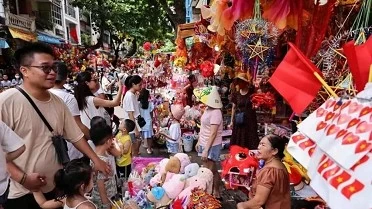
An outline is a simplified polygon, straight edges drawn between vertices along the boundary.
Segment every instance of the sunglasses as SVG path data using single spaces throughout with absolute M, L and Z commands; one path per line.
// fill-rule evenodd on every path
M 53 72 L 57 73 L 57 65 L 55 64 L 51 65 L 48 65 L 34 66 L 31 65 L 27 66 L 24 67 L 31 67 L 41 69 L 45 74 L 49 74 L 51 71 L 55 71 Z

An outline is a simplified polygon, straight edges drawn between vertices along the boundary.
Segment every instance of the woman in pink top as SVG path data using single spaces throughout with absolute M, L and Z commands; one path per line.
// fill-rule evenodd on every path
M 201 118 L 201 127 L 199 135 L 199 139 L 196 146 L 196 150 L 201 158 L 203 162 L 204 167 L 208 168 L 214 173 L 213 180 L 213 194 L 216 198 L 220 198 L 220 184 L 221 180 L 218 174 L 217 169 L 217 164 L 220 160 L 220 155 L 222 147 L 222 142 L 223 120 L 221 108 L 222 108 L 222 104 L 220 96 L 217 90 L 216 86 L 199 89 L 195 89 L 194 93 L 198 100 L 205 104 L 207 108 L 204 112 Z

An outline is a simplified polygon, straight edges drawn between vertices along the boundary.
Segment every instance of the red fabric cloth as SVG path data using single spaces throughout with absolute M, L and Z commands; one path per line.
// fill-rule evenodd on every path
M 77 43 L 79 42 L 77 32 L 76 27 L 72 27 L 71 29 L 70 27 L 70 35 L 73 40 Z
M 295 113 L 301 114 L 312 101 L 314 99 L 321 87 L 321 84 L 313 74 L 315 72 L 321 73 L 311 61 L 307 59 L 297 47 L 291 43 L 289 43 L 290 49 L 283 60 L 277 68 L 272 76 L 269 81 L 272 85 L 283 97 L 290 105 Z
M 365 86 L 368 81 L 370 67 L 372 64 L 372 36 L 370 36 L 366 43 L 359 45 L 355 45 L 355 41 L 351 41 L 345 44 L 343 48 L 345 56 L 347 57 L 347 61 L 354 80 L 354 82 L 358 91 L 362 91 L 365 87 Z

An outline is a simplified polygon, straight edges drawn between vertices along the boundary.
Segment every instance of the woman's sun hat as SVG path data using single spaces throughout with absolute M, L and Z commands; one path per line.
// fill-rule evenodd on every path
M 176 105 L 172 105 L 171 108 L 171 112 L 173 116 L 176 120 L 181 120 L 182 116 L 184 115 L 185 111 L 183 106 L 179 104 L 174 104 Z
M 235 78 L 235 79 L 239 79 L 248 83 L 250 83 L 251 82 L 249 77 L 247 73 L 246 73 L 240 72 L 242 73 L 238 73 L 236 77 Z
M 222 108 L 222 103 L 221 98 L 219 94 L 216 86 L 209 86 L 211 87 L 206 87 L 195 89 L 194 90 L 194 94 L 199 101 L 212 108 L 214 108 L 218 109 Z

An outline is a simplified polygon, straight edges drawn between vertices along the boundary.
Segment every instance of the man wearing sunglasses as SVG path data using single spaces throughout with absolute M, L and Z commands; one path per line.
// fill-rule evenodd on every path
M 53 180 L 55 172 L 62 167 L 57 160 L 56 151 L 51 139 L 53 135 L 49 130 L 29 101 L 18 89 L 11 89 L 0 94 L 0 119 L 6 124 L 18 135 L 22 138 L 26 148 L 25 152 L 12 162 L 7 163 L 7 168 L 11 176 L 10 190 L 7 203 L 5 205 L 5 209 L 30 209 L 39 208 L 31 192 L 34 191 L 42 191 L 48 199 L 54 199 L 54 184 Z M 95 169 L 107 174 L 110 170 L 106 163 L 100 160 L 90 147 L 85 139 L 83 134 L 74 120 L 68 108 L 61 99 L 47 90 L 53 87 L 56 79 L 56 67 L 52 48 L 46 45 L 39 43 L 32 43 L 16 51 L 15 56 L 16 62 L 23 77 L 23 85 L 20 86 L 32 100 L 53 129 L 54 134 L 63 135 L 64 138 L 69 140 L 76 148 L 90 158 L 94 163 Z

